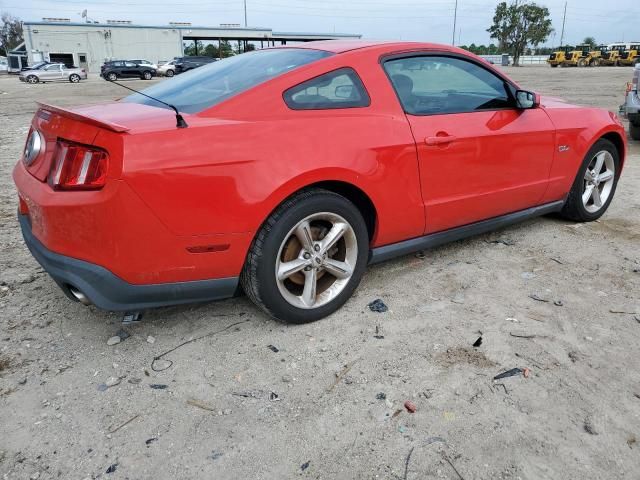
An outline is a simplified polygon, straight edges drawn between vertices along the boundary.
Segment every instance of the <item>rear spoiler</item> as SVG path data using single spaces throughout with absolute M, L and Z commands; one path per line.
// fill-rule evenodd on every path
M 69 109 L 38 102 L 37 103 L 38 107 L 45 111 L 62 115 L 66 117 L 85 122 L 103 128 L 119 133 L 129 132 L 130 128 L 119 124 L 94 117 L 90 115 L 77 112 Z

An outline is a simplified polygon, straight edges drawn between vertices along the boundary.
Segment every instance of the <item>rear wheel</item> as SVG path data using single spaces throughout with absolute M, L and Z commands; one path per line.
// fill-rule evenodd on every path
M 39 82 L 39 80 L 37 76 L 33 75 L 28 75 L 26 79 L 28 83 L 35 84 Z
M 172 77 L 174 76 L 174 72 L 173 69 L 169 69 L 167 70 L 165 75 L 168 77 Z
M 116 73 L 112 72 L 108 74 L 107 75 L 107 80 L 112 81 L 116 81 L 117 79 L 118 78 Z
M 248 297 L 267 313 L 280 320 L 290 323 L 305 323 L 317 320 L 333 313 L 346 302 L 358 285 L 366 267 L 369 249 L 369 240 L 367 228 L 360 212 L 348 199 L 331 192 L 319 188 L 298 193 L 283 203 L 267 220 L 256 236 L 248 254 L 241 276 L 241 284 Z
M 602 61 L 598 58 L 595 58 L 592 62 L 592 66 L 596 67 L 600 66 L 601 62 Z
M 639 124 L 635 124 L 630 122 L 629 127 L 630 135 L 633 140 L 640 140 L 640 126 Z
M 584 159 L 562 211 L 561 215 L 571 220 L 584 222 L 596 220 L 604 214 L 613 198 L 618 182 L 620 161 L 618 151 L 613 143 L 605 139 L 599 139 L 589 151 Z
M 587 62 L 586 59 L 580 59 L 577 64 L 578 67 L 585 67 L 587 66 Z
M 72 74 L 71 76 L 70 74 L 69 81 L 72 83 L 76 83 L 80 82 L 80 76 L 76 74 Z
M 142 75 L 142 79 L 147 80 L 151 80 L 152 76 L 152 73 L 149 71 L 144 71 Z

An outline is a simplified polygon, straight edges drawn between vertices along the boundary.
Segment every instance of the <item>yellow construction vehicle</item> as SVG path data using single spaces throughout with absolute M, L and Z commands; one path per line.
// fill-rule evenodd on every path
M 560 46 L 557 50 L 550 54 L 549 58 L 547 59 L 547 63 L 552 67 L 557 67 L 564 64 L 566 57 L 575 47 L 569 46 Z
M 591 46 L 587 44 L 581 44 L 583 45 L 578 45 L 572 50 L 565 54 L 565 61 L 563 62 L 563 66 L 578 66 L 582 67 L 590 65 L 590 56 Z
M 628 49 L 625 49 L 620 55 L 619 61 L 619 65 L 632 66 L 640 63 L 640 44 L 631 44 Z
M 601 60 L 600 65 L 609 66 L 618 66 L 621 54 L 626 48 L 626 44 L 613 44 L 609 46 L 608 51 L 602 56 Z

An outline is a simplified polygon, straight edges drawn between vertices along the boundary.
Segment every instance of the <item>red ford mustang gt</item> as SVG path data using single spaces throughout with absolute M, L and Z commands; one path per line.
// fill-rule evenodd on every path
M 368 265 L 554 211 L 575 222 L 599 219 L 612 200 L 625 158 L 626 136 L 617 116 L 601 109 L 577 107 L 526 91 L 485 61 L 460 49 L 435 44 L 331 41 L 255 51 L 210 64 L 110 104 L 65 109 L 42 104 L 34 117 L 25 150 L 13 173 L 19 194 L 19 218 L 26 243 L 37 260 L 70 298 L 113 311 L 138 311 L 146 308 L 232 297 L 241 287 L 260 308 L 280 320 L 299 323 L 317 320 L 335 311 L 352 295 Z

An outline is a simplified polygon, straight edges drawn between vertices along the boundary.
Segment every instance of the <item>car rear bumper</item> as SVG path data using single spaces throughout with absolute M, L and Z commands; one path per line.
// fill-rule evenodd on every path
M 101 309 L 115 311 L 134 311 L 163 306 L 211 301 L 232 297 L 236 292 L 238 285 L 238 277 L 168 283 L 141 285 L 128 283 L 115 275 L 104 267 L 53 252 L 45 247 L 32 233 L 30 221 L 27 215 L 18 214 L 20 224 L 25 243 L 33 255 L 43 268 L 61 288 L 69 298 L 78 301 L 72 290 L 80 292 L 93 304 Z

